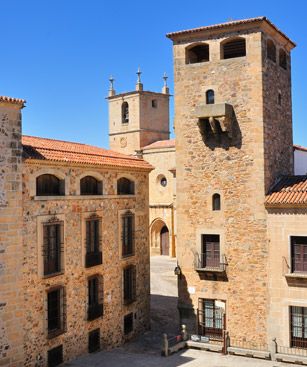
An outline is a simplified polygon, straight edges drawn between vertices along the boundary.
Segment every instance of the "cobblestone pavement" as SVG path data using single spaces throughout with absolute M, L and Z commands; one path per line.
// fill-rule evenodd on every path
M 180 352 L 168 357 L 161 357 L 161 342 L 163 333 L 173 334 L 177 333 L 179 326 L 177 307 L 177 279 L 173 272 L 176 265 L 176 260 L 163 256 L 151 257 L 151 330 L 146 333 L 136 340 L 110 351 L 103 351 L 86 355 L 64 365 L 66 366 L 77 367 L 175 367 L 184 367 L 294 367 L 292 365 L 270 361 L 265 361 L 249 358 L 230 356 L 224 356 L 217 353 L 201 351 L 191 349 Z

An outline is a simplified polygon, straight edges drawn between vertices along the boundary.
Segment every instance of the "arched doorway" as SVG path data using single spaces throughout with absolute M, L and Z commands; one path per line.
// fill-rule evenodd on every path
M 161 230 L 160 233 L 160 249 L 161 255 L 169 255 L 169 231 L 166 225 L 164 225 Z

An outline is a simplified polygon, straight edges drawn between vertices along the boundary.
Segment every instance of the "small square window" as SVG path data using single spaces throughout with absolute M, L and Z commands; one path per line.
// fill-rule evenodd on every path
M 88 352 L 91 353 L 92 353 L 99 350 L 100 348 L 100 329 L 96 329 L 89 332 L 88 337 Z
M 152 106 L 153 108 L 157 108 L 158 107 L 158 103 L 157 100 L 153 99 L 155 100 L 152 100 Z
M 59 346 L 54 348 L 48 351 L 48 367 L 55 367 L 63 363 L 63 346 L 61 345 Z
M 131 313 L 129 314 L 124 317 L 124 334 L 126 335 L 133 331 L 133 313 Z

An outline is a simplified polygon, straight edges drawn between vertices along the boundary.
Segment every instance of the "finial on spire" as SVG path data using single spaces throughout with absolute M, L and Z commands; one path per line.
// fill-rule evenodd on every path
M 139 66 L 138 69 L 138 70 L 136 74 L 137 74 L 137 79 L 136 90 L 138 91 L 142 91 L 143 89 L 143 85 L 141 81 L 141 75 L 142 73 Z
M 115 80 L 112 75 L 109 78 L 110 83 L 109 90 L 109 96 L 114 96 L 116 93 L 114 89 L 114 82 Z
M 164 72 L 163 77 L 164 84 L 162 89 L 162 93 L 165 94 L 169 94 L 169 89 L 167 83 L 168 76 L 167 76 L 166 72 Z

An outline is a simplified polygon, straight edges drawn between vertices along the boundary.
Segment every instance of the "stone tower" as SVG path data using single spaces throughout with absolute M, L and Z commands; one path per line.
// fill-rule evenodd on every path
M 0 149 L 1 153 L 0 166 L 0 362 L 1 365 L 17 366 L 23 366 L 23 341 L 24 302 L 22 280 L 23 258 L 22 235 L 22 156 L 21 133 L 21 110 L 25 104 L 23 100 L 0 96 Z
M 231 338 L 260 343 L 267 343 L 267 311 L 269 299 L 268 278 L 268 247 L 266 213 L 264 205 L 265 196 L 272 184 L 283 174 L 291 174 L 293 170 L 290 51 L 296 45 L 264 17 L 260 17 L 167 34 L 174 44 L 175 101 L 176 154 L 177 176 L 177 246 L 178 262 L 183 274 L 179 277 L 179 306 L 182 322 L 187 322 L 193 333 L 208 330 L 205 326 L 205 313 L 209 314 L 213 308 L 222 313 L 214 333 L 221 335 L 221 328 L 228 331 Z
M 164 86 L 161 93 L 152 92 L 143 90 L 143 85 L 141 82 L 141 73 L 139 69 L 136 75 L 138 75 L 136 87 L 135 91 L 118 94 L 114 91 L 113 84 L 114 79 L 110 77 L 109 102 L 109 139 L 110 149 L 116 151 L 127 154 L 134 154 L 143 147 L 156 141 L 169 139 L 169 90 L 166 84 L 166 76 L 164 76 Z

